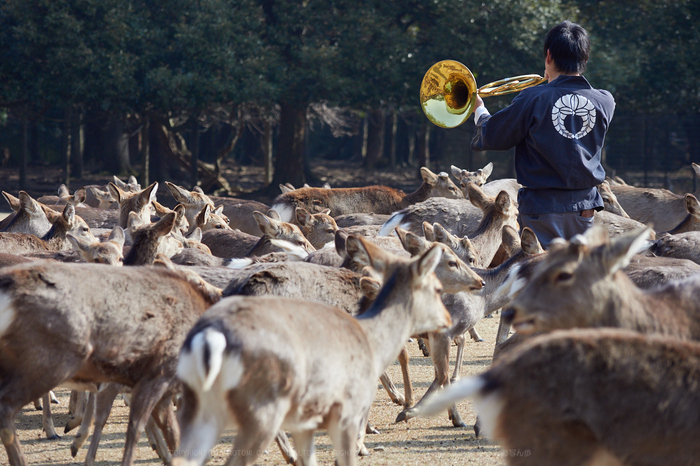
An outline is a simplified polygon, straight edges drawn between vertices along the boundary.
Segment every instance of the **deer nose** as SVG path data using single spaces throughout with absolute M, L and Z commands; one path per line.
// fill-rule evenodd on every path
M 510 325 L 513 321 L 516 313 L 515 309 L 511 307 L 503 310 L 502 313 L 501 317 L 506 324 Z

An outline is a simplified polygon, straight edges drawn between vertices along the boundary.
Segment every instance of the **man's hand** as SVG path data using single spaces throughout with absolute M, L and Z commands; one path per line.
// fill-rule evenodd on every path
M 475 109 L 479 107 L 484 106 L 484 103 L 482 98 L 477 94 L 476 96 Z

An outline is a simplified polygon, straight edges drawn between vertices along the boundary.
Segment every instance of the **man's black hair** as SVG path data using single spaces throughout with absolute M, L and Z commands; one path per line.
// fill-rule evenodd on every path
M 585 70 L 590 51 L 590 43 L 587 31 L 581 26 L 566 20 L 556 25 L 547 33 L 544 44 L 544 54 L 546 58 L 548 49 L 550 51 L 556 67 L 559 71 L 566 74 L 577 73 L 581 74 Z

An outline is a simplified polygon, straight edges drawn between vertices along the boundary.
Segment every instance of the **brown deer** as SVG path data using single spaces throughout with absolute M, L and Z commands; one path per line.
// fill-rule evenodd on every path
M 108 188 L 110 193 L 119 204 L 119 221 L 118 225 L 123 228 L 128 228 L 129 212 L 135 212 L 141 217 L 144 224 L 150 223 L 151 201 L 155 200 L 159 183 L 155 182 L 143 190 L 136 192 L 126 192 L 113 183 L 108 183 Z
M 485 316 L 500 308 L 508 301 L 496 298 L 495 293 L 510 269 L 516 264 L 535 254 L 539 254 L 542 249 L 534 232 L 526 227 L 520 239 L 521 246 L 513 256 L 495 269 L 474 269 L 484 281 L 484 288 L 479 294 L 467 293 L 444 294 L 442 299 L 452 318 L 452 326 L 444 332 L 432 332 L 428 334 L 431 358 L 435 369 L 435 378 L 425 395 L 459 379 L 460 375 L 467 332 L 471 329 Z M 430 244 L 409 232 L 399 237 L 405 236 L 406 246 L 414 255 Z M 456 406 L 452 406 L 448 411 L 449 418 L 455 427 L 465 427 Z M 450 346 L 453 340 L 458 346 L 454 371 L 450 378 Z M 396 422 L 407 421 L 415 416 L 415 408 L 409 408 L 398 414 Z M 503 229 L 504 240 L 516 232 L 512 227 L 506 225 Z M 416 406 L 422 405 L 424 397 Z
M 19 191 L 19 198 L 15 197 L 5 191 L 1 192 L 12 208 L 13 212 L 0 223 L 0 231 L 5 232 L 22 233 L 34 235 L 41 239 L 48 233 L 52 226 L 52 221 L 55 217 L 52 211 L 41 204 L 24 191 Z
M 271 207 L 279 213 L 283 221 L 292 221 L 296 207 L 302 207 L 312 213 L 320 212 L 326 209 L 330 209 L 330 215 L 334 217 L 341 215 L 353 213 L 372 212 L 376 214 L 389 214 L 415 203 L 423 201 L 431 197 L 444 197 L 461 200 L 464 196 L 445 172 L 437 175 L 422 166 L 421 171 L 423 182 L 415 192 L 408 194 L 396 189 L 384 186 L 375 186 L 352 188 L 335 188 L 331 189 L 317 188 L 303 188 L 278 196 Z
M 194 220 L 194 224 L 190 225 L 191 230 L 198 228 L 203 232 L 215 229 L 231 230 L 229 218 L 223 214 L 223 206 L 219 206 L 215 208 L 210 204 L 205 204 L 204 206 Z
M 370 244 L 351 237 L 348 241 L 360 241 L 375 269 L 383 275 L 383 288 L 371 307 L 357 319 L 329 305 L 276 297 L 229 297 L 212 306 L 191 331 L 183 346 L 177 375 L 183 383 L 184 396 L 179 415 L 182 440 L 172 465 L 201 464 L 205 459 L 200 455 L 212 447 L 228 424 L 233 423 L 240 427 L 233 446 L 234 451 L 251 453 L 245 456 L 231 454 L 228 464 L 251 464 L 282 428 L 291 431 L 301 464 L 315 464 L 313 431 L 325 427 L 338 451 L 337 462 L 341 465 L 355 465 L 358 446 L 363 444 L 368 412 L 376 395 L 376 380 L 399 352 L 410 335 L 447 327 L 451 319 L 440 300 L 441 286 L 433 273 L 442 250 L 434 247 L 424 255 L 408 262 L 392 257 Z M 273 338 L 275 345 L 265 344 Z
M 451 173 L 459 181 L 462 188 L 465 189 L 468 182 L 473 182 L 479 187 L 483 186 L 488 178 L 492 174 L 493 168 L 493 163 L 489 162 L 486 166 L 473 172 L 451 165 Z
M 698 413 L 700 409 L 700 393 L 697 382 L 697 372 L 700 365 L 700 344 L 661 336 L 647 336 L 634 331 L 614 329 L 580 329 L 556 332 L 534 338 L 506 356 L 484 374 L 458 382 L 428 400 L 421 409 L 420 416 L 436 415 L 446 407 L 466 397 L 472 398 L 487 436 L 497 441 L 506 452 L 515 452 L 506 456 L 507 464 L 514 466 L 541 465 L 610 465 L 656 464 L 694 465 L 700 455 Z
M 329 214 L 330 210 L 327 209 L 322 212 L 313 214 L 301 207 L 298 207 L 295 212 L 296 222 L 304 235 L 314 247 L 315 249 L 319 249 L 323 247 L 327 244 L 334 241 L 336 233 L 339 229 L 334 219 Z
M 158 402 L 172 389 L 178 353 L 186 334 L 198 317 L 219 297 L 209 294 L 207 289 L 182 274 L 150 267 L 111 267 L 95 264 L 70 264 L 42 261 L 1 269 L 0 278 L 0 377 L 3 381 L 0 391 L 0 437 L 6 449 L 11 466 L 26 465 L 14 425 L 14 418 L 21 407 L 59 385 L 69 383 L 86 387 L 97 383 L 112 382 L 130 386 L 133 394 L 122 465 L 132 464 L 133 449 L 152 410 L 158 406 L 158 419 L 173 415 L 168 405 Z M 103 413 L 98 406 L 93 441 L 95 446 L 109 411 Z M 168 429 L 169 422 L 158 426 L 163 429 L 171 449 L 176 447 L 177 432 Z
M 686 259 L 694 262 L 700 265 L 700 231 L 689 231 L 684 233 L 674 234 L 663 234 L 655 241 L 650 249 L 655 255 L 671 258 Z
M 191 191 L 185 189 L 173 183 L 165 181 L 165 183 L 176 202 L 185 205 L 187 212 L 187 217 L 191 224 L 194 224 L 194 218 L 202 209 L 207 204 L 219 206 L 223 206 L 222 214 L 226 216 L 230 221 L 230 227 L 255 236 L 261 236 L 262 232 L 259 230 L 258 226 L 253 217 L 253 211 L 266 212 L 269 210 L 269 206 L 257 201 L 223 197 L 208 196 L 198 187 Z
M 657 232 L 669 231 L 678 225 L 687 215 L 684 196 L 680 196 L 665 189 L 651 188 L 641 188 L 625 185 L 611 186 L 612 192 L 616 195 L 620 204 L 631 218 L 639 221 L 644 224 L 653 227 Z M 700 175 L 700 164 L 691 163 L 696 176 Z M 693 193 L 696 197 L 700 196 L 700 191 Z
M 76 208 L 80 206 L 86 199 L 86 190 L 83 188 L 76 190 L 72 196 L 65 184 L 61 184 L 58 189 L 58 196 L 43 196 L 37 199 L 37 202 L 47 205 L 47 204 L 62 205 L 71 204 Z
M 203 233 L 202 243 L 208 246 L 213 255 L 224 258 L 240 258 L 258 256 L 282 250 L 273 244 L 272 240 L 283 240 L 296 246 L 308 254 L 316 250 L 296 225 L 281 221 L 274 210 L 269 210 L 268 215 L 255 211 L 252 215 L 258 225 L 258 229 L 264 233 L 260 238 L 237 230 L 229 230 L 215 229 Z
M 692 194 L 688 193 L 685 196 L 685 207 L 688 214 L 680 223 L 667 232 L 670 234 L 678 234 L 693 231 L 700 231 L 700 203 L 696 197 Z
M 123 229 L 117 225 L 112 231 L 106 242 L 93 241 L 93 242 L 68 234 L 66 236 L 83 261 L 90 263 L 97 263 L 111 265 L 122 265 L 123 257 L 123 250 L 125 237 Z
M 610 184 L 607 180 L 597 186 L 597 188 L 603 200 L 604 204 L 604 210 L 609 212 L 626 218 L 630 218 L 629 216 L 622 207 L 617 199 L 610 186 Z
M 700 339 L 700 303 L 697 299 L 700 288 L 700 276 L 695 275 L 680 281 L 673 281 L 649 290 L 639 289 L 623 271 L 635 254 L 647 247 L 650 229 L 630 233 L 609 239 L 603 230 L 593 228 L 584 235 L 574 237 L 570 242 L 559 241 L 551 247 L 546 257 L 534 267 L 531 278 L 526 282 L 503 315 L 503 319 L 509 319 L 517 333 L 525 334 L 577 327 L 621 327 L 647 333 L 661 333 L 678 338 L 691 339 Z

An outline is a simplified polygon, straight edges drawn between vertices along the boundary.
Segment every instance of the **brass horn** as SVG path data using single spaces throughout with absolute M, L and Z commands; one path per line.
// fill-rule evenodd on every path
M 420 86 L 420 98 L 422 109 L 430 121 L 441 128 L 454 128 L 464 123 L 474 110 L 477 94 L 483 98 L 517 92 L 529 87 L 542 83 L 546 80 L 538 75 L 524 75 L 507 78 L 487 84 L 477 89 L 475 78 L 469 69 L 463 64 L 453 60 L 444 60 L 433 65 L 426 73 Z

